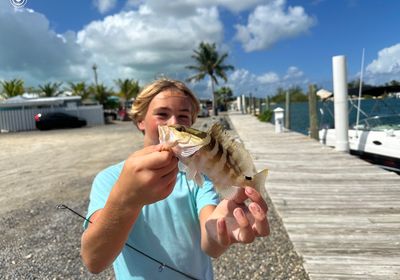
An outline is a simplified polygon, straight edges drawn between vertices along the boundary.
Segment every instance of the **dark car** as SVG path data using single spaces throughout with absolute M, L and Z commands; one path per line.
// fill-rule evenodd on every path
M 86 126 L 87 123 L 86 120 L 64 113 L 60 112 L 52 112 L 50 113 L 40 113 L 34 116 L 36 128 L 40 130 L 47 130 L 61 128 L 76 128 Z

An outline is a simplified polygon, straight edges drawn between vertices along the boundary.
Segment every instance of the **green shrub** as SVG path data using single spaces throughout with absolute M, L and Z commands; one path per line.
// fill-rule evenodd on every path
M 263 122 L 267 122 L 271 121 L 273 113 L 273 111 L 271 110 L 266 110 L 262 112 L 258 117 L 259 120 Z

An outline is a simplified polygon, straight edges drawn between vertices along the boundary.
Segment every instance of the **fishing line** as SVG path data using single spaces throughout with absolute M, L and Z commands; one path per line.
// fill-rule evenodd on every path
M 190 279 L 197 280 L 201 280 L 188 274 L 166 264 L 154 258 L 138 249 L 137 249 L 128 243 L 126 241 L 125 245 L 135 251 L 139 253 L 160 265 L 158 270 L 161 272 L 163 271 L 164 267 L 168 268 Z M 64 209 L 68 210 L 83 219 L 89 222 L 90 223 L 92 223 L 92 221 L 88 219 L 79 213 L 65 205 L 66 204 L 64 204 L 57 205 L 56 209 L 66 210 Z

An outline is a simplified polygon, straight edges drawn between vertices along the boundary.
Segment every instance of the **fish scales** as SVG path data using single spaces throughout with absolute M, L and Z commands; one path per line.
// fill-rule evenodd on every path
M 210 178 L 219 192 L 222 196 L 229 199 L 233 198 L 241 187 L 248 186 L 255 188 L 259 191 L 264 186 L 267 173 L 266 169 L 258 173 L 250 155 L 243 145 L 243 144 L 236 141 L 224 130 L 220 124 L 216 123 L 206 132 L 201 131 L 180 125 L 166 126 L 159 126 L 160 143 L 165 143 L 170 146 L 183 165 L 183 169 L 187 174 L 188 179 L 193 179 L 201 187 L 203 182 L 202 175 L 203 174 Z

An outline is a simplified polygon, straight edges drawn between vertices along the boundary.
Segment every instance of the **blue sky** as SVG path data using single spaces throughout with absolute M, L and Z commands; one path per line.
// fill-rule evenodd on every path
M 400 79 L 400 36 L 398 32 L 399 22 L 400 1 L 394 0 L 234 0 L 85 0 L 0 0 L 0 81 L 18 78 L 25 81 L 25 85 L 34 87 L 49 82 L 93 82 L 92 64 L 96 63 L 98 67 L 99 81 L 113 88 L 115 79 L 134 78 L 142 85 L 161 75 L 179 79 L 186 79 L 191 74 L 184 67 L 192 63 L 191 54 L 201 41 L 215 42 L 220 51 L 229 53 L 227 62 L 236 68 L 230 72 L 227 85 L 222 80 L 219 86 L 230 86 L 236 95 L 251 93 L 258 96 L 273 95 L 278 87 L 287 88 L 294 86 L 306 87 L 311 83 L 332 90 L 332 57 L 336 55 L 346 55 L 349 81 L 357 78 L 360 72 L 362 48 L 365 48 L 365 83 L 380 84 Z M 205 81 L 189 85 L 202 97 L 210 97 L 209 82 Z M 24 8 L 14 8 L 12 2 L 17 4 L 26 1 Z

